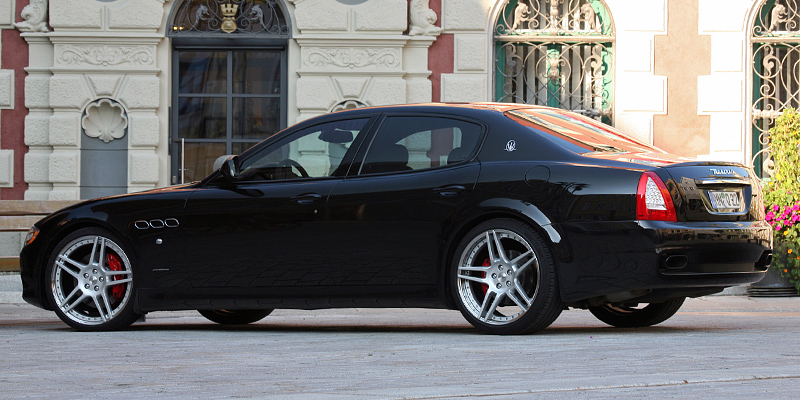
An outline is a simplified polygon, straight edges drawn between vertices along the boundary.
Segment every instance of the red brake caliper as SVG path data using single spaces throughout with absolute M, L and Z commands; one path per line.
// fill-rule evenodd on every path
M 111 271 L 123 271 L 122 263 L 119 257 L 116 254 L 110 253 L 107 256 L 107 263 Z M 112 295 L 115 301 L 120 301 L 124 294 L 124 285 L 115 285 L 112 289 Z M 113 280 L 119 279 L 119 276 L 114 276 Z
M 484 294 L 486 294 L 488 290 L 488 285 L 486 284 L 482 284 L 481 286 Z M 491 266 L 491 262 L 488 258 L 486 259 L 485 259 L 482 265 L 483 266 Z M 483 272 L 482 275 L 483 278 L 485 278 L 487 273 Z

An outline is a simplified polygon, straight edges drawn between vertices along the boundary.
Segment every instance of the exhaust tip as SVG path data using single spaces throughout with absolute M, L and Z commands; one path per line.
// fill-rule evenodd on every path
M 665 258 L 663 262 L 664 268 L 672 270 L 677 270 L 685 268 L 688 264 L 688 257 L 684 255 L 670 255 Z

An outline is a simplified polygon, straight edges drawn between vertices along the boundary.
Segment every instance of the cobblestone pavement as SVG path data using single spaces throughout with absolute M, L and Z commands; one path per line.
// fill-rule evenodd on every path
M 412 309 L 392 310 L 353 309 L 313 311 L 280 310 L 258 323 L 242 327 L 223 327 L 206 321 L 195 312 L 158 312 L 124 332 L 78 333 L 66 327 L 53 314 L 27 305 L 0 305 L 0 398 L 186 398 L 363 399 L 506 399 L 731 398 L 800 399 L 800 298 L 758 299 L 736 296 L 714 296 L 689 300 L 675 317 L 660 325 L 641 329 L 618 329 L 605 326 L 584 310 L 568 310 L 546 331 L 530 336 L 503 337 L 477 334 L 456 311 Z

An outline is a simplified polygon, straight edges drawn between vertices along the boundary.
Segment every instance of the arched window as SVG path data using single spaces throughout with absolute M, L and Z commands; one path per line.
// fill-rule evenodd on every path
M 783 110 L 789 108 L 800 108 L 800 6 L 796 0 L 762 0 L 756 5 L 751 32 L 752 56 L 752 82 L 753 160 L 754 166 L 763 175 L 771 175 L 771 162 L 769 158 L 768 141 L 767 133 Z
M 608 123 L 612 122 L 613 93 L 612 78 L 614 27 L 608 8 L 602 0 L 505 0 L 495 26 L 495 101 L 544 105 L 577 111 Z
M 263 139 L 286 127 L 287 45 L 290 32 L 283 6 L 278 0 L 185 0 L 174 7 L 167 35 L 171 39 L 173 47 L 171 133 L 172 183 L 189 182 L 201 179 L 210 173 L 215 159 L 225 154 L 238 154 Z

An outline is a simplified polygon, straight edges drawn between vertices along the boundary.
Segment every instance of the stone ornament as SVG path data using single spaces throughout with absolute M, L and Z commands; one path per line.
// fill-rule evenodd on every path
M 399 51 L 397 49 L 375 48 L 311 48 L 307 50 L 305 64 L 314 67 L 322 67 L 333 66 L 352 69 L 370 66 L 389 68 L 399 67 L 401 58 Z
M 345 100 L 341 101 L 335 105 L 331 108 L 331 112 L 335 112 L 345 110 L 355 109 L 358 108 L 367 107 L 367 105 L 361 101 L 357 100 L 349 99 L 351 100 Z
M 30 0 L 30 3 L 22 9 L 21 14 L 23 21 L 21 22 L 14 23 L 14 25 L 20 32 L 48 32 L 49 30 L 47 26 L 47 17 L 48 7 L 47 0 Z
M 277 0 L 265 0 L 258 2 L 251 0 L 186 0 L 178 9 L 170 31 L 168 35 L 173 36 L 190 33 L 260 34 L 279 35 L 289 35 L 289 28 L 282 10 Z
M 409 7 L 409 18 L 410 24 L 409 31 L 409 35 L 414 36 L 439 36 L 443 29 L 434 25 L 438 18 L 437 14 L 433 10 L 429 8 L 429 0 L 411 0 Z
M 153 48 L 146 46 L 133 47 L 115 46 L 63 46 L 57 58 L 57 63 L 69 65 L 86 64 L 97 66 L 113 66 L 125 64 L 145 66 L 152 65 L 156 62 Z
M 89 104 L 81 121 L 82 128 L 87 136 L 99 139 L 107 143 L 113 140 L 122 138 L 128 125 L 128 121 L 125 111 L 121 105 L 115 101 L 108 99 L 101 99 Z

